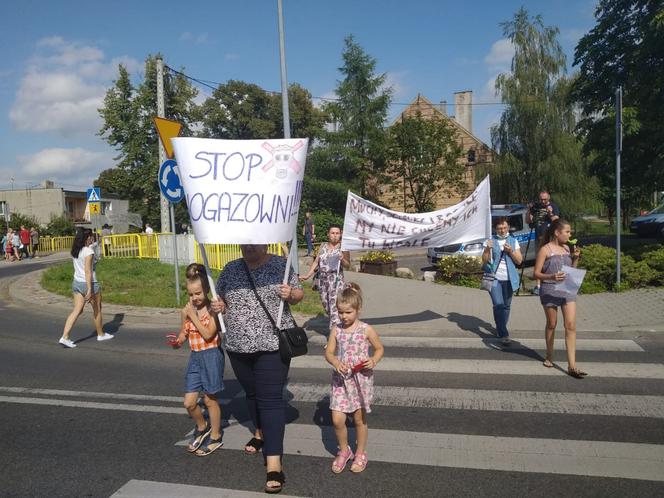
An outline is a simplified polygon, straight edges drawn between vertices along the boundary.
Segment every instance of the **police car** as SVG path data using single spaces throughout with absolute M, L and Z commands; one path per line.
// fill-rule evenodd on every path
M 491 209 L 492 221 L 492 227 L 494 218 L 503 217 L 507 217 L 510 229 L 510 234 L 518 240 L 524 261 L 534 261 L 536 256 L 536 235 L 535 230 L 530 228 L 527 221 L 528 207 L 520 204 L 506 204 L 502 205 L 492 205 Z M 477 239 L 466 242 L 437 247 L 429 247 L 427 253 L 427 258 L 430 264 L 435 265 L 441 259 L 448 256 L 458 255 L 481 256 L 485 239 Z

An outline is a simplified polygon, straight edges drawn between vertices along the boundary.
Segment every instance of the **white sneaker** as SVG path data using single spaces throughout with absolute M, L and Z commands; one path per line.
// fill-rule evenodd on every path
M 68 348 L 74 348 L 78 346 L 72 341 L 63 337 L 61 337 L 58 342 L 62 345 Z
M 97 336 L 97 340 L 100 341 L 104 341 L 109 340 L 114 338 L 114 335 L 108 334 L 109 333 L 105 333 L 101 336 Z

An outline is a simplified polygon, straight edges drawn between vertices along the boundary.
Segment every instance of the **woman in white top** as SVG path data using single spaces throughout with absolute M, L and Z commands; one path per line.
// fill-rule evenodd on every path
M 73 348 L 77 345 L 69 339 L 70 332 L 88 301 L 92 305 L 95 326 L 97 334 L 97 341 L 103 341 L 113 339 L 113 335 L 103 332 L 102 327 L 101 300 L 101 288 L 97 280 L 95 271 L 96 261 L 93 249 L 90 247 L 94 242 L 93 232 L 89 229 L 79 229 L 74 240 L 71 252 L 74 269 L 74 275 L 72 285 L 74 308 L 66 320 L 62 337 L 60 338 L 59 343 L 68 348 Z

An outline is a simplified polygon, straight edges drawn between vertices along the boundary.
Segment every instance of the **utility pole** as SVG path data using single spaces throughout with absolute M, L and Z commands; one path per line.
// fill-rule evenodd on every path
M 278 0 L 278 29 L 279 33 L 280 65 L 282 102 L 282 108 L 284 135 L 285 140 L 291 138 L 290 129 L 288 90 L 285 53 L 284 30 L 282 0 Z M 291 263 L 296 274 L 299 274 L 299 268 L 297 240 L 297 223 L 296 223 L 291 244 L 285 273 L 283 283 L 287 284 Z M 281 327 L 281 320 L 285 302 L 281 300 L 278 312 L 277 327 Z
M 165 118 L 164 81 L 164 69 L 163 60 L 160 55 L 156 58 L 157 68 L 157 113 L 158 117 Z M 161 232 L 165 232 L 174 231 L 174 227 L 170 228 L 169 209 L 169 203 L 160 190 L 160 208 Z M 157 166 L 157 170 L 166 159 L 166 153 L 162 144 L 159 141 L 159 163 Z
M 285 49 L 283 18 L 282 0 L 278 0 L 279 37 L 280 57 L 281 88 L 282 98 L 282 112 L 283 116 L 284 138 L 288 139 L 291 138 L 290 129 L 289 109 L 288 92 L 287 74 L 286 70 Z
M 620 290 L 621 280 L 621 162 L 622 140 L 622 88 L 620 85 L 616 91 L 616 119 L 615 123 L 616 129 L 615 131 L 616 135 L 616 290 Z

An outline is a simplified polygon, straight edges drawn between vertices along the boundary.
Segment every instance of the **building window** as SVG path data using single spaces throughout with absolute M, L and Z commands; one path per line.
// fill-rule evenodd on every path
M 472 148 L 468 150 L 467 155 L 467 161 L 470 163 L 474 163 L 476 160 L 476 150 Z

